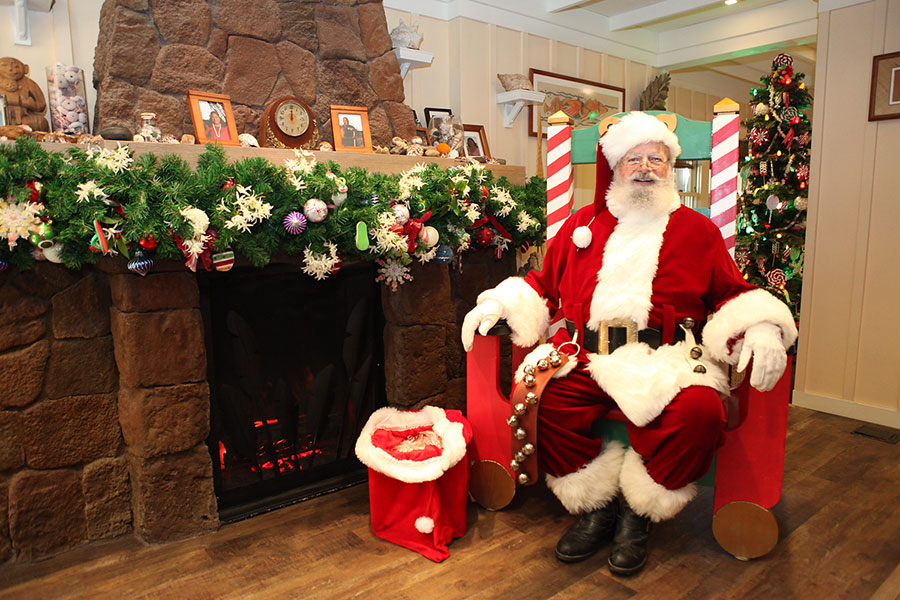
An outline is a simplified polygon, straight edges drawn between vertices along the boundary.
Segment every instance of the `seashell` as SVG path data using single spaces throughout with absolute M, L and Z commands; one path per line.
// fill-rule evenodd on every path
M 257 140 L 252 134 L 246 133 L 242 133 L 238 135 L 238 138 L 242 147 L 259 147 L 259 144 Z
M 423 37 L 418 31 L 418 24 L 413 24 L 407 25 L 401 20 L 397 26 L 389 32 L 392 42 L 392 48 L 402 48 L 419 49 L 422 41 Z

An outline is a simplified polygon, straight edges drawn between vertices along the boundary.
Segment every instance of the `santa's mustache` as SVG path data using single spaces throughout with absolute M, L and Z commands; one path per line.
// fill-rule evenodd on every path
M 627 180 L 630 182 L 660 182 L 664 180 L 664 178 L 659 176 L 652 172 L 648 172 L 644 173 L 638 173 L 628 176 Z

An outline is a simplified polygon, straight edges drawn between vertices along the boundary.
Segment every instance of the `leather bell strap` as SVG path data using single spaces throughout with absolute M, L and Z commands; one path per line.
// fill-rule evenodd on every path
M 537 443 L 537 414 L 541 395 L 554 374 L 571 359 L 568 355 L 553 349 L 546 358 L 538 360 L 536 364 L 525 365 L 523 379 L 516 385 L 510 401 L 511 415 L 506 422 L 512 433 L 511 437 L 512 459 L 509 466 L 515 476 L 517 483 L 521 485 L 531 485 L 537 482 L 538 476 Z

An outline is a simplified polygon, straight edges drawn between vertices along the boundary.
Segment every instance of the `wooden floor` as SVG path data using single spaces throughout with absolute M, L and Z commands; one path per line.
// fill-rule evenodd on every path
M 0 599 L 91 598 L 288 598 L 321 599 L 372 598 L 398 600 L 477 598 L 544 599 L 590 598 L 717 599 L 739 598 L 824 600 L 833 598 L 895 600 L 900 596 L 900 446 L 852 434 L 860 422 L 791 407 L 784 495 L 774 510 L 781 528 L 781 540 L 770 555 L 750 562 L 737 561 L 719 548 L 710 530 L 712 497 L 709 487 L 675 519 L 658 526 L 652 535 L 650 560 L 644 572 L 630 579 L 615 578 L 606 569 L 604 552 L 580 564 L 564 565 L 554 558 L 553 547 L 570 519 L 542 485 L 526 489 L 505 511 L 493 513 L 469 506 L 469 532 L 450 546 L 450 558 L 439 564 L 373 536 L 370 530 L 366 486 L 360 486 L 226 526 L 214 534 L 163 546 L 146 546 L 130 538 L 86 546 L 35 564 L 0 566 Z

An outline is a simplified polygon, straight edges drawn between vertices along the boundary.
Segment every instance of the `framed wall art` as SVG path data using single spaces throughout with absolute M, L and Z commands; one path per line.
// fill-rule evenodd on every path
M 227 95 L 189 90 L 187 94 L 196 140 L 198 144 L 215 143 L 230 146 L 240 146 L 230 99 Z
M 332 105 L 330 109 L 332 128 L 334 140 L 334 147 L 336 151 L 351 152 L 373 152 L 368 117 L 368 111 L 366 107 L 352 106 Z
M 873 65 L 870 94 L 869 121 L 900 118 L 900 51 L 873 57 Z
M 529 68 L 529 74 L 534 90 L 545 94 L 544 104 L 538 105 L 529 105 L 529 136 L 537 136 L 539 130 L 546 136 L 547 117 L 561 110 L 571 117 L 574 122 L 573 127 L 580 128 L 588 127 L 597 123 L 607 116 L 622 112 L 625 105 L 625 89 L 583 79 L 553 73 L 537 69 Z
M 478 157 L 491 158 L 484 126 L 481 125 L 463 124 L 465 142 L 464 143 L 465 157 Z
M 424 109 L 425 121 L 424 125 L 426 128 L 430 127 L 431 119 L 436 116 L 445 117 L 452 117 L 452 110 L 448 108 L 442 108 L 426 107 Z

